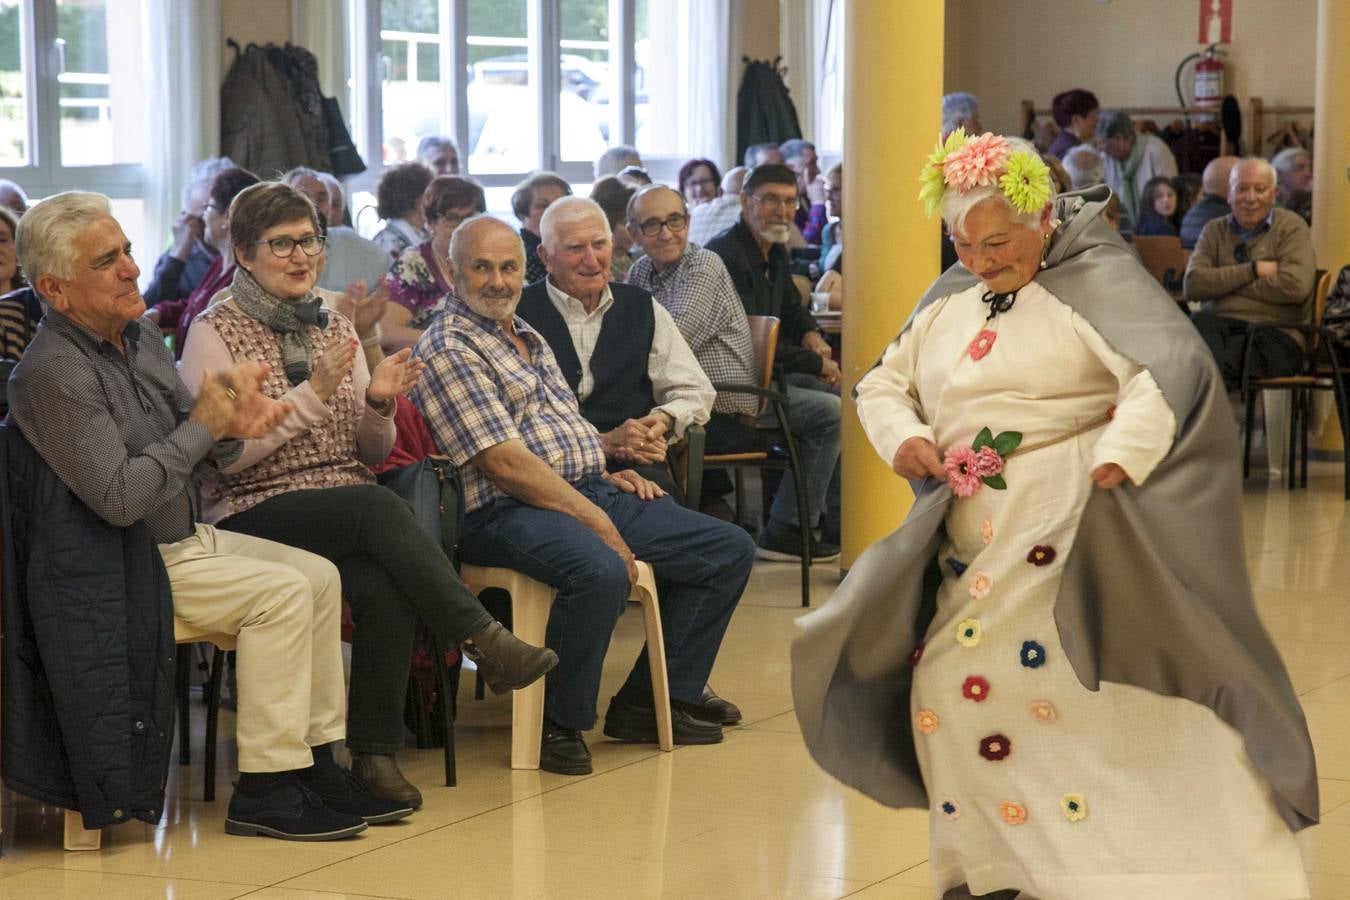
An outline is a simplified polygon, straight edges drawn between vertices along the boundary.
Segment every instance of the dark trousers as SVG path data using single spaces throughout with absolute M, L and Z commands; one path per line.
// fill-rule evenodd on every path
M 383 486 L 369 484 L 292 492 L 273 497 L 218 523 L 218 527 L 276 541 L 315 553 L 333 562 L 340 571 L 344 598 L 351 608 L 354 624 L 348 719 L 348 746 L 359 752 L 394 753 L 403 745 L 403 713 L 416 623 L 420 619 L 445 647 L 456 646 L 491 623 L 491 617 L 459 578 L 446 554 L 419 527 L 408 504 Z
M 1213 355 L 1228 390 L 1232 391 L 1241 389 L 1244 350 L 1247 341 L 1248 323 L 1242 320 L 1216 315 L 1210 312 L 1201 311 L 1192 315 L 1192 321 Z M 1252 340 L 1250 374 L 1255 377 L 1269 377 L 1293 374 L 1297 371 L 1302 353 L 1299 343 L 1286 332 L 1272 329 L 1261 329 Z
M 630 593 L 627 570 L 620 558 L 589 529 L 567 514 L 524 505 L 512 499 L 500 499 L 469 514 L 459 550 L 466 563 L 511 568 L 558 589 L 546 630 L 547 645 L 558 653 L 560 663 L 547 677 L 545 715 L 561 727 L 588 730 L 594 726 L 603 661 L 616 622 Z M 682 507 L 667 496 L 648 502 L 621 491 L 594 475 L 573 485 L 606 513 L 637 558 L 650 563 L 664 587 L 659 600 L 672 699 L 699 703 L 727 626 L 749 576 L 754 556 L 754 543 L 742 529 Z M 651 690 L 647 653 L 644 647 L 618 696 L 635 703 L 650 704 Z
M 775 432 L 758 429 L 738 416 L 714 412 L 705 426 L 705 455 L 712 455 L 749 452 L 768 452 L 773 450 Z M 733 489 L 733 484 L 725 469 L 711 468 L 704 471 L 702 494 L 700 505 L 705 506 L 721 498 Z

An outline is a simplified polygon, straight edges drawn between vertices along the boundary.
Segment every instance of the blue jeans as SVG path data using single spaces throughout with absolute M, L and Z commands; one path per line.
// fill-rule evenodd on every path
M 806 482 L 809 520 L 806 527 L 812 527 L 825 509 L 827 530 L 832 526 L 837 534 L 839 521 L 839 462 L 841 435 L 841 401 L 837 391 L 816 377 L 802 373 L 789 373 L 787 377 L 787 391 L 789 398 L 788 417 Z M 792 478 L 784 475 L 769 510 L 769 519 L 793 531 L 799 527 L 795 490 Z M 774 419 L 770 411 L 766 420 Z
M 461 558 L 471 564 L 511 568 L 558 589 L 546 631 L 546 645 L 559 654 L 559 665 L 546 676 L 545 716 L 560 727 L 587 730 L 594 726 L 603 659 L 630 592 L 627 570 L 620 558 L 590 530 L 568 514 L 527 506 L 507 497 L 470 513 L 459 546 Z M 606 513 L 637 558 L 649 563 L 662 584 L 660 604 L 671 695 L 675 700 L 698 704 L 730 619 L 748 579 L 754 556 L 754 544 L 743 529 L 682 507 L 666 496 L 649 502 L 620 491 L 597 476 L 587 476 L 573 486 Z M 646 706 L 652 693 L 645 647 L 617 696 Z

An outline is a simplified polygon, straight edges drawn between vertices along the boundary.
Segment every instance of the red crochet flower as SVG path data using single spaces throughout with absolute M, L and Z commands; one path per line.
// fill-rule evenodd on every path
M 981 739 L 979 752 L 982 757 L 990 761 L 1000 761 L 1006 758 L 1011 752 L 1011 742 L 1004 734 L 994 734 Z
M 925 647 L 925 642 L 920 641 L 911 651 L 908 657 L 908 664 L 912 667 L 916 667 L 923 655 Z
M 1031 550 L 1026 559 L 1027 562 L 1037 566 L 1043 566 L 1051 564 L 1056 558 L 1056 551 L 1052 546 L 1046 545 L 1036 545 Z
M 991 350 L 997 337 L 997 333 L 987 329 L 981 331 L 970 344 L 967 351 L 972 360 L 978 361 L 986 356 Z
M 962 694 L 965 698 L 978 702 L 983 702 L 988 698 L 990 687 L 989 682 L 981 676 L 971 676 L 965 679 L 962 688 Z

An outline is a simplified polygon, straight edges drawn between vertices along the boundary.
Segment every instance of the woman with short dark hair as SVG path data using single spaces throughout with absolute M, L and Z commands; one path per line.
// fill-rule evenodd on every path
M 690 210 L 697 206 L 710 202 L 721 195 L 721 176 L 715 163 L 705 158 L 695 158 L 687 161 L 679 170 L 677 176 L 678 189 Z
M 405 249 L 419 243 L 426 238 L 424 227 L 425 222 L 421 208 L 421 199 L 433 176 L 429 168 L 420 162 L 409 162 L 389 168 L 381 178 L 376 189 L 377 213 L 386 224 L 372 239 L 396 261 Z

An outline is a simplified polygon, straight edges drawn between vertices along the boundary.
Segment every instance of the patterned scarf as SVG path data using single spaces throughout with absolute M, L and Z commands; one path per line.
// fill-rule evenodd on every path
M 265 291 L 241 265 L 235 268 L 231 289 L 232 297 L 241 310 L 281 335 L 282 356 L 285 373 L 291 385 L 297 385 L 309 378 L 311 370 L 310 349 L 303 330 L 311 324 L 325 330 L 329 320 L 328 313 L 322 307 L 322 301 L 311 292 L 304 298 L 294 301 L 285 301 Z

